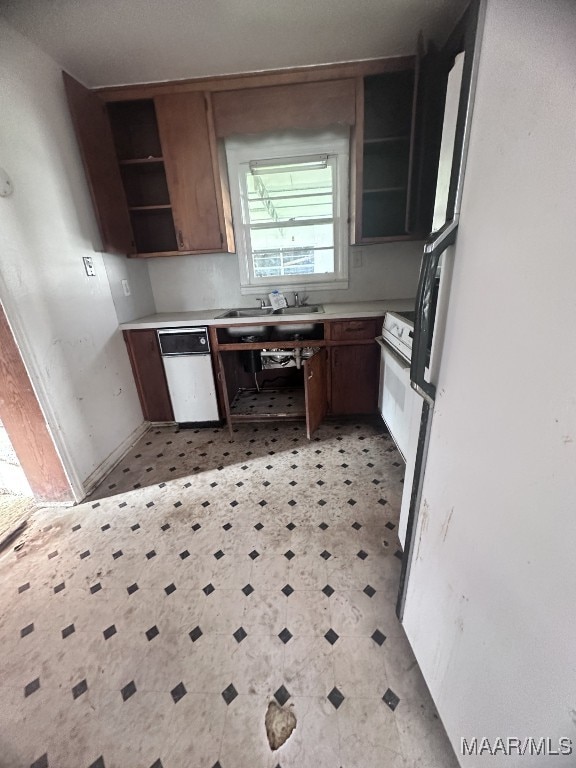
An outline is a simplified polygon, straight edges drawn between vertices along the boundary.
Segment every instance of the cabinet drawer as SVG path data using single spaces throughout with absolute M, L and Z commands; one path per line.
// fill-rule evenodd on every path
M 331 325 L 331 340 L 336 341 L 360 340 L 369 339 L 373 339 L 377 336 L 382 325 L 382 319 L 374 319 L 370 319 L 350 320 L 333 322 Z

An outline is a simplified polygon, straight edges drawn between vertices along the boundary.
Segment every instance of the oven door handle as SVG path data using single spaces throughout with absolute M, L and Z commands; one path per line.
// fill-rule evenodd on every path
M 410 361 L 403 356 L 391 345 L 381 336 L 374 339 L 381 347 L 383 352 L 390 355 L 398 364 L 400 366 L 405 370 L 410 368 Z
M 458 228 L 458 217 L 447 222 L 438 232 L 433 233 L 425 243 L 420 273 L 416 304 L 416 313 L 413 338 L 410 379 L 412 388 L 431 405 L 435 402 L 436 386 L 425 379 L 425 372 L 427 364 L 428 344 L 434 319 L 432 315 L 434 285 L 440 257 L 445 250 L 455 242 Z

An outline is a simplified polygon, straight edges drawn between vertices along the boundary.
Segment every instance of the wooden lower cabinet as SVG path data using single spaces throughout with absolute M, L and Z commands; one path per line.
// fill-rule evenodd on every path
M 210 334 L 215 372 L 217 376 L 221 412 L 225 414 L 231 433 L 234 424 L 249 421 L 288 420 L 306 419 L 307 437 L 311 438 L 326 416 L 373 415 L 378 414 L 378 396 L 380 365 L 380 349 L 373 339 L 381 325 L 381 318 L 360 320 L 340 321 L 325 324 L 328 340 L 325 347 L 322 341 L 309 342 L 317 347 L 315 353 L 304 361 L 301 369 L 290 368 L 280 371 L 285 380 L 278 386 L 300 389 L 299 401 L 294 403 L 290 410 L 277 411 L 230 408 L 239 392 L 251 391 L 254 387 L 254 374 L 245 372 L 241 357 L 251 345 L 256 351 L 261 347 L 256 343 L 252 345 L 224 343 L 224 348 L 220 346 L 216 329 L 212 328 Z M 174 418 L 156 329 L 123 331 L 145 420 L 156 422 L 172 422 Z M 306 342 L 285 342 L 283 347 L 292 348 L 306 346 Z M 268 377 L 278 377 L 274 369 L 269 369 Z M 261 386 L 267 375 L 262 374 L 259 381 Z M 265 346 L 273 347 L 269 341 Z
M 304 420 L 306 424 L 307 438 L 311 438 L 323 421 L 328 409 L 328 350 L 324 347 L 317 347 L 313 355 L 302 362 L 301 368 L 269 369 L 260 375 L 260 390 L 255 390 L 253 374 L 248 374 L 243 371 L 241 357 L 244 352 L 241 345 L 238 349 L 219 351 L 217 355 L 217 376 L 219 392 L 231 437 L 234 425 L 245 422 L 288 421 Z M 274 380 L 280 380 L 280 384 L 267 388 L 265 379 L 270 377 Z M 265 402 L 264 408 L 253 405 L 261 396 Z M 283 397 L 279 394 L 283 392 L 290 394 L 288 405 Z M 269 395 L 275 406 L 267 405 Z
M 371 344 L 333 346 L 330 350 L 330 369 L 331 373 L 330 396 L 330 415 L 376 414 L 378 410 L 378 396 L 380 361 L 380 349 L 375 342 Z
M 327 353 L 326 348 L 321 348 L 311 357 L 306 360 L 303 365 L 307 434 L 309 440 L 322 423 L 327 411 Z
M 147 421 L 158 422 L 167 422 L 174 421 L 174 417 L 157 336 L 157 330 L 132 330 L 123 332 L 144 417 Z

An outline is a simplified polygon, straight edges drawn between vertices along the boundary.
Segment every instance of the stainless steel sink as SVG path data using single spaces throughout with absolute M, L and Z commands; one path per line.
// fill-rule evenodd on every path
M 314 323 L 281 324 L 273 326 L 259 325 L 228 326 L 228 333 L 234 337 L 256 336 L 260 339 L 267 337 L 270 331 L 274 331 L 276 337 L 285 338 L 290 338 L 296 335 L 304 336 L 312 333 L 316 327 Z M 219 315 L 216 319 L 243 318 L 249 319 L 254 318 L 283 316 L 288 318 L 295 315 L 322 313 L 325 309 L 320 305 L 286 307 L 274 311 L 271 307 L 261 308 L 239 308 L 231 309 Z
M 273 310 L 270 306 L 265 308 L 242 308 L 229 310 L 217 317 L 217 319 L 232 318 L 246 318 L 259 317 L 272 314 Z
M 288 323 L 274 326 L 274 332 L 277 337 L 284 338 L 290 338 L 296 335 L 303 336 L 307 336 L 313 333 L 315 329 L 315 323 Z M 323 313 L 325 309 L 320 305 L 312 305 L 308 306 L 298 306 L 282 308 L 274 312 L 274 316 L 280 315 L 286 317 L 295 316 L 305 314 Z
M 245 318 L 249 319 L 271 315 L 273 311 L 271 307 L 265 308 L 238 308 L 229 310 L 217 317 L 217 319 L 236 318 Z M 231 326 L 227 329 L 230 336 L 236 337 L 255 336 L 260 339 L 268 337 L 270 326 L 258 325 L 243 325 L 241 326 Z
M 275 311 L 273 315 L 292 315 L 307 314 L 324 312 L 323 306 L 319 305 L 312 305 L 308 306 L 300 306 L 286 307 Z

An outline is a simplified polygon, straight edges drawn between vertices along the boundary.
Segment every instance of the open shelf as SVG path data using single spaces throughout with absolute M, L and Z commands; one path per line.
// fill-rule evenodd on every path
M 162 157 L 162 153 L 153 99 L 143 99 L 132 101 L 108 103 L 107 108 L 110 119 L 117 156 L 120 162 Z
M 145 211 L 162 210 L 171 209 L 171 206 L 168 204 L 161 205 L 157 205 L 131 206 L 128 208 L 132 211 Z
M 363 237 L 368 238 L 389 237 L 405 233 L 406 193 L 405 187 L 398 190 L 368 191 L 363 193 Z
M 137 249 L 137 253 L 147 253 L 173 251 L 179 251 L 176 238 L 171 209 L 165 208 L 138 210 L 130 210 L 130 215 Z
M 119 161 L 119 165 L 141 165 L 153 163 L 163 163 L 163 157 L 152 157 L 128 159 Z
M 121 173 L 128 206 L 132 208 L 136 208 L 155 206 L 170 206 L 170 200 L 165 171 L 163 164 L 156 161 L 152 163 L 137 165 L 127 165 L 121 166 Z
M 133 101 L 108 103 L 108 111 L 127 204 L 129 209 L 136 247 L 138 254 L 160 254 L 170 252 L 179 252 L 174 223 L 154 103 L 151 98 Z
M 411 136 L 407 135 L 402 135 L 400 136 L 389 136 L 366 139 L 364 139 L 364 145 L 374 145 L 390 143 L 394 143 L 409 142 Z
M 406 192 L 407 188 L 405 185 L 400 187 L 385 187 L 370 189 L 364 189 L 363 192 L 364 195 L 375 194 L 386 192 Z
M 396 139 L 397 137 L 410 136 L 411 131 L 412 99 L 414 75 L 412 70 L 397 72 L 391 72 L 370 76 L 364 78 L 364 140 L 382 140 L 383 138 Z
M 374 241 L 406 236 L 406 217 L 410 155 L 410 144 L 414 75 L 413 71 L 385 73 L 364 78 L 364 125 L 362 159 L 362 187 L 359 193 L 361 200 L 361 241 Z

